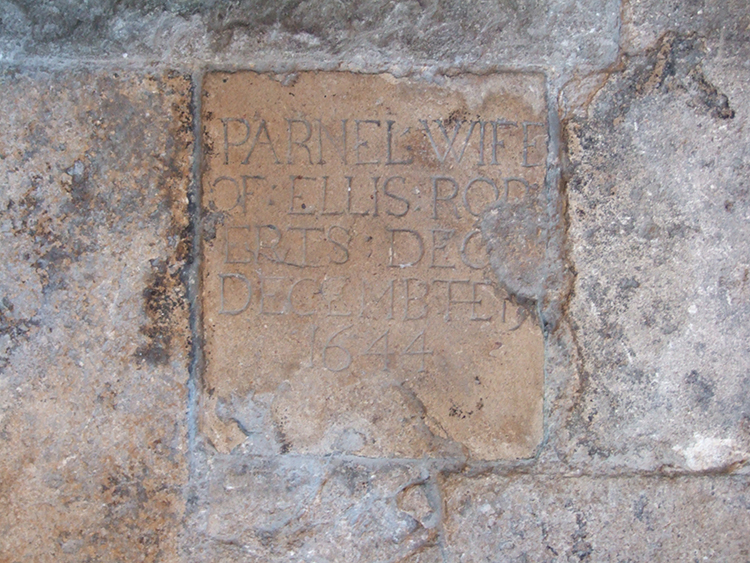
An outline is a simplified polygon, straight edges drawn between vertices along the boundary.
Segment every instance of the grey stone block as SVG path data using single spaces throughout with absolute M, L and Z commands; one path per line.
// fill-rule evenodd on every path
M 624 562 L 649 561 L 747 561 L 749 552 L 746 532 L 750 523 L 750 489 L 746 478 L 716 477 L 671 479 L 626 477 L 620 478 L 499 476 L 490 475 L 473 478 L 452 475 L 442 485 L 446 517 L 443 526 L 446 560 L 451 563 L 498 561 L 601 561 Z
M 0 5 L 4 26 L 0 33 L 0 42 L 10 58 L 30 55 L 69 58 L 83 56 L 110 59 L 149 60 L 181 65 L 199 62 L 247 67 L 259 70 L 291 71 L 316 68 L 434 74 L 446 69 L 485 71 L 500 67 L 550 68 L 553 74 L 568 74 L 573 70 L 602 68 L 614 62 L 618 49 L 619 3 L 612 0 L 538 0 L 531 2 L 465 2 L 446 0 L 392 2 L 381 0 L 348 3 L 324 0 L 249 1 L 218 2 L 206 0 L 115 2 L 111 0 L 98 0 L 93 2 L 4 0 Z
M 566 447 L 570 462 L 646 470 L 714 471 L 735 469 L 750 458 L 750 379 L 748 375 L 748 239 L 748 145 L 743 141 L 750 108 L 750 98 L 743 87 L 749 74 L 738 67 L 733 74 L 722 74 L 717 87 L 705 42 L 695 35 L 667 34 L 644 55 L 625 60 L 622 69 L 612 73 L 590 104 L 585 117 L 572 118 L 565 126 L 571 174 L 568 184 L 571 257 L 578 275 L 569 312 L 583 363 L 579 396 L 568 425 L 574 440 Z

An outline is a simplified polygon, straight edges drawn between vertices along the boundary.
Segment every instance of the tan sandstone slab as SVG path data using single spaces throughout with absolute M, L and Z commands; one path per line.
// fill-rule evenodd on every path
M 251 72 L 207 74 L 202 99 L 205 153 L 203 179 L 204 240 L 202 274 L 206 361 L 201 430 L 220 452 L 325 454 L 336 451 L 375 457 L 470 456 L 483 460 L 531 457 L 542 436 L 543 338 L 533 311 L 516 303 L 501 289 L 490 266 L 478 222 L 488 207 L 537 199 L 545 178 L 547 131 L 543 76 L 532 74 L 456 77 L 438 85 L 382 75 L 307 73 L 281 79 Z
M 183 279 L 190 247 L 187 192 L 192 165 L 193 143 L 190 77 L 171 72 L 146 73 L 119 69 L 66 71 L 7 70 L 0 73 L 0 84 L 5 94 L 0 101 L 0 349 L 0 562 L 77 563 L 87 561 L 177 562 L 179 524 L 184 514 L 183 488 L 187 481 L 187 430 L 184 422 L 189 360 L 189 309 Z

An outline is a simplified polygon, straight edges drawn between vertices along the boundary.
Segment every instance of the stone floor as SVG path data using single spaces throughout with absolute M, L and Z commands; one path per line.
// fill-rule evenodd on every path
M 330 0 L 236 1 L 1 0 L 0 5 L 0 211 L 0 562 L 315 562 L 467 563 L 519 561 L 750 561 L 750 14 L 746 0 L 540 0 L 529 3 L 437 0 L 342 3 Z M 430 456 L 354 455 L 342 447 L 319 452 L 253 447 L 252 431 L 220 445 L 200 424 L 213 390 L 207 384 L 202 269 L 213 217 L 202 205 L 206 154 L 202 100 L 207 73 L 240 69 L 268 73 L 283 82 L 306 70 L 383 74 L 440 86 L 462 75 L 492 75 L 508 71 L 543 74 L 548 128 L 545 261 L 553 274 L 520 285 L 501 245 L 489 246 L 496 275 L 513 299 L 532 308 L 544 339 L 543 430 L 532 455 L 486 461 L 461 448 Z M 504 226 L 486 215 L 482 224 L 487 241 Z

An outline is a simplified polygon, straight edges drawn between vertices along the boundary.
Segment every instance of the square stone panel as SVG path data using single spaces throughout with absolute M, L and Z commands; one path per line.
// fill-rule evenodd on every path
M 440 85 L 382 75 L 307 73 L 281 78 L 249 72 L 206 75 L 201 99 L 204 130 L 202 291 L 206 360 L 201 410 L 201 430 L 220 452 L 325 454 L 339 452 L 375 457 L 471 456 L 480 460 L 514 459 L 532 456 L 542 437 L 543 337 L 533 311 L 519 305 L 502 290 L 490 266 L 478 222 L 490 207 L 533 200 L 544 186 L 547 136 L 544 76 L 529 73 L 455 77 Z

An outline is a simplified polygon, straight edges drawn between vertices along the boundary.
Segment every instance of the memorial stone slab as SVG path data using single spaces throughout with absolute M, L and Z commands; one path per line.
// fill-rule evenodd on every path
M 309 73 L 280 77 L 250 72 L 210 72 L 203 80 L 204 155 L 202 185 L 203 233 L 202 285 L 205 368 L 201 401 L 201 432 L 220 452 L 325 454 L 339 452 L 371 457 L 467 456 L 489 460 L 528 458 L 534 454 L 543 432 L 543 339 L 533 306 L 508 296 L 494 274 L 479 225 L 483 216 L 494 209 L 538 201 L 546 175 L 547 127 L 544 76 L 515 73 L 447 78 L 440 84 L 376 75 Z

